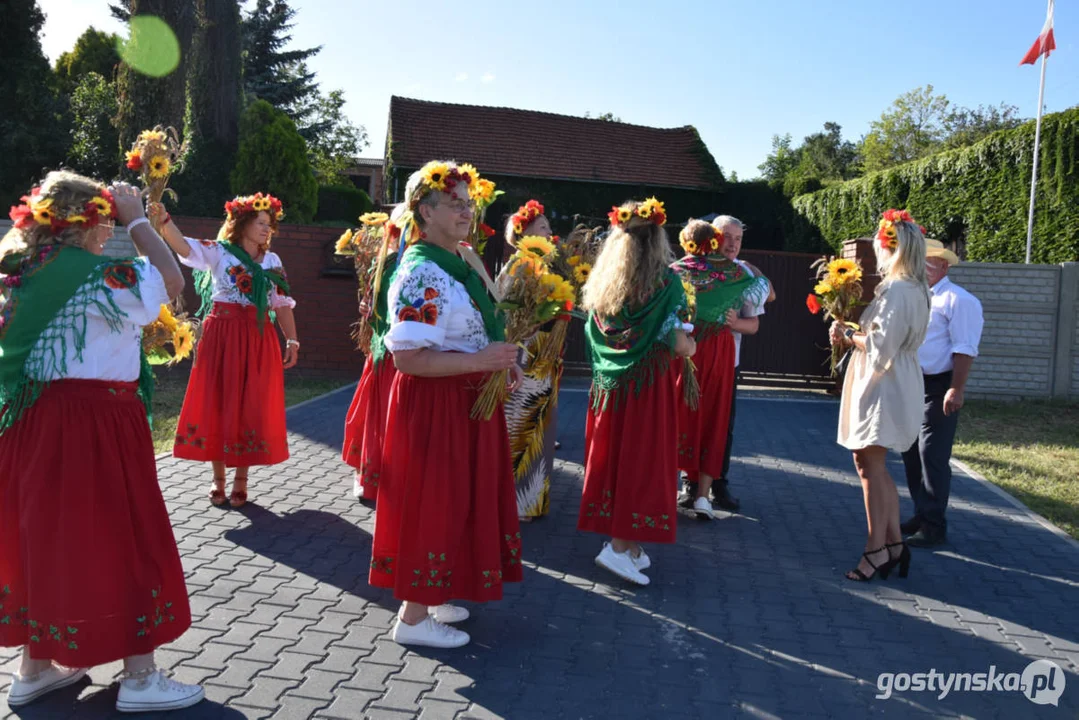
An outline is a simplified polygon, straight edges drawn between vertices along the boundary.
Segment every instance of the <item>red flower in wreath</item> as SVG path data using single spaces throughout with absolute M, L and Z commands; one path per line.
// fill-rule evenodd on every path
M 399 311 L 398 318 L 401 322 L 409 321 L 422 322 L 423 320 L 419 310 L 410 306 L 405 306 Z
M 433 288 L 425 288 L 424 293 L 424 297 L 425 301 L 429 301 L 435 299 L 439 296 L 439 292 Z
M 253 289 L 253 281 L 251 276 L 245 272 L 240 274 L 236 278 L 236 288 L 242 293 L 246 295 L 251 293 Z
M 483 235 L 487 238 L 493 237 L 497 232 L 490 226 L 480 222 L 479 228 Z
M 426 303 L 419 310 L 422 320 L 426 324 L 431 325 L 435 325 L 439 314 L 437 307 L 432 303 Z
M 138 279 L 136 271 L 129 265 L 118 264 L 107 267 L 104 272 L 104 277 L 106 285 L 110 288 L 115 289 L 131 289 L 137 285 Z

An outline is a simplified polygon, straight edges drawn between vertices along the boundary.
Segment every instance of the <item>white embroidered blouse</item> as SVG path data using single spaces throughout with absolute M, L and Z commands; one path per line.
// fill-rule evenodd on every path
M 213 281 L 213 301 L 217 302 L 250 305 L 254 304 L 237 288 L 237 281 L 243 274 L 243 264 L 216 241 L 194 239 L 184 237 L 191 251 L 188 256 L 179 258 L 181 263 L 196 270 L 211 272 Z M 291 297 L 277 293 L 275 288 L 271 288 L 269 295 L 269 309 L 292 308 L 296 307 L 296 301 Z M 259 264 L 265 270 L 275 269 L 284 272 L 282 261 L 276 253 L 267 251 Z
M 75 351 L 75 333 L 69 329 L 64 332 L 62 338 L 46 339 L 54 336 L 47 329 L 31 351 L 31 359 L 35 354 L 46 353 L 65 354 L 67 372 L 62 378 L 133 382 L 140 377 L 142 328 L 156 319 L 160 313 L 160 307 L 169 301 L 163 278 L 158 270 L 145 258 L 137 258 L 134 263 L 138 294 L 135 289 L 109 286 L 98 292 L 99 298 L 107 302 L 106 293 L 127 317 L 118 331 L 114 331 L 95 303 L 86 304 L 79 308 L 65 307 L 56 317 L 69 316 L 81 309 L 86 317 L 85 345 L 81 353 Z M 63 379 L 55 374 L 48 377 L 35 378 L 41 380 Z M 68 304 L 85 301 L 76 294 Z M 28 366 L 35 365 L 28 360 Z
M 489 343 L 481 313 L 472 301 L 464 285 L 452 278 L 434 262 L 424 260 L 408 261 L 398 271 L 388 292 L 388 305 L 391 315 L 391 324 L 385 339 L 386 349 L 395 352 L 427 348 L 435 350 L 474 353 L 486 347 Z

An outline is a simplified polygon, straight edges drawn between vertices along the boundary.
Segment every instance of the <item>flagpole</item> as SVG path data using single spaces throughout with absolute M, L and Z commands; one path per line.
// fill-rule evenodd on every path
M 1033 158 L 1033 167 L 1028 218 L 1025 260 L 1025 264 L 1031 264 L 1032 256 L 1032 240 L 1037 180 L 1038 176 L 1040 135 L 1042 116 L 1043 112 L 1046 65 L 1048 53 L 1043 52 L 1041 59 L 1041 73 Z M 1052 10 L 1053 0 L 1049 0 L 1049 14 Z

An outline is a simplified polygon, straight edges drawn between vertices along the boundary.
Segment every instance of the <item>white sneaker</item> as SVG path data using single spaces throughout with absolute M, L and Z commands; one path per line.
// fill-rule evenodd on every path
M 354 497 L 358 498 L 362 497 L 363 493 L 363 488 L 359 472 L 356 472 L 354 476 L 353 493 Z
M 630 553 L 628 553 L 634 565 L 638 571 L 642 571 L 651 567 L 651 562 L 649 557 L 645 551 L 642 548 L 639 555 L 635 557 Z
M 707 497 L 698 497 L 693 504 L 693 509 L 696 515 L 700 519 L 710 520 L 714 519 L 714 515 L 711 503 Z
M 22 678 L 16 673 L 12 673 L 12 682 L 8 692 L 8 705 L 13 709 L 28 704 L 53 691 L 77 683 L 87 672 L 86 668 L 68 668 L 53 664 L 45 670 L 30 678 Z
M 203 700 L 205 696 L 203 688 L 198 685 L 183 684 L 173 680 L 160 670 L 143 679 L 126 679 L 121 681 L 116 707 L 119 712 L 148 712 L 181 709 L 194 705 Z
M 453 628 L 438 621 L 429 614 L 427 618 L 415 625 L 406 624 L 399 616 L 392 631 L 392 639 L 396 642 L 403 645 L 417 645 L 440 648 L 456 648 L 464 646 L 470 642 L 470 636 L 465 632 Z
M 429 608 L 429 615 L 433 617 L 437 622 L 444 624 L 451 624 L 463 622 L 470 617 L 470 612 L 465 608 L 449 604 L 444 604 Z
M 621 553 L 615 552 L 610 543 L 604 543 L 603 549 L 595 559 L 596 564 L 628 581 L 644 586 L 650 584 L 650 579 L 641 573 L 635 565 L 634 560 L 628 551 Z

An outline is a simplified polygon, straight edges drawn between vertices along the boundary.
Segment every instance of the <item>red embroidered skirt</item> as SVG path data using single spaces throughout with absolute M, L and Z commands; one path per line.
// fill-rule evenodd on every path
M 136 395 L 136 383 L 64 379 L 51 384 L 17 423 L 0 437 L 0 647 L 29 646 L 33 659 L 52 659 L 66 666 L 89 667 L 148 652 L 177 638 L 192 624 L 184 573 L 158 481 L 152 440 L 143 404 Z
M 275 327 L 267 319 L 260 334 L 254 306 L 215 302 L 203 328 L 178 424 L 174 447 L 174 457 L 202 461 L 223 461 L 228 468 L 275 464 L 288 459 L 282 357 Z
M 732 333 L 726 328 L 700 342 L 692 359 L 697 368 L 697 377 L 700 388 L 700 398 L 697 410 L 690 410 L 683 401 L 679 403 L 678 418 L 678 468 L 686 472 L 690 481 L 696 481 L 701 471 L 717 479 L 722 473 L 729 422 L 729 413 L 734 380 L 734 342 Z M 679 374 L 678 391 L 681 398 L 683 378 Z
M 393 382 L 389 402 L 382 477 L 379 487 L 369 582 L 375 586 L 393 589 L 396 598 L 435 606 L 453 599 L 488 602 L 502 598 L 502 583 L 522 580 L 521 543 L 508 436 L 503 410 L 499 407 L 490 420 L 471 420 L 469 415 L 486 375 L 478 374 L 439 378 L 414 377 L 398 372 Z
M 681 400 L 677 384 L 680 362 L 672 361 L 665 371 L 657 373 L 652 381 L 630 389 L 616 402 L 613 396 L 606 410 L 596 411 L 589 407 L 586 424 L 585 472 L 583 494 L 579 512 L 578 529 L 632 541 L 673 543 L 676 537 L 677 407 Z
M 368 356 L 345 421 L 342 460 L 357 470 L 357 481 L 361 483 L 364 499 L 376 500 L 382 471 L 382 449 L 389 396 L 396 370 L 391 354 L 387 352 L 383 360 L 376 368 L 372 359 Z

